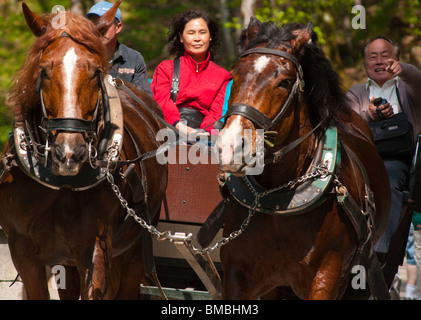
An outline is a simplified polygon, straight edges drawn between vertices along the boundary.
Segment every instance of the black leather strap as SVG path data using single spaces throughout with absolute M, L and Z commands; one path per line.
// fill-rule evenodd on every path
M 257 126 L 265 130 L 269 130 L 272 125 L 272 121 L 264 114 L 255 108 L 249 105 L 241 103 L 235 103 L 230 105 L 225 116 L 227 119 L 231 115 L 240 115 L 253 122 Z
M 178 108 L 180 115 L 180 119 L 185 121 L 187 126 L 197 129 L 200 129 L 201 123 L 203 122 L 204 116 L 201 112 L 196 109 L 195 109 L 188 107 L 181 107 L 179 108 Z
M 265 155 L 265 164 L 272 164 L 276 163 L 280 161 L 284 155 L 292 150 L 300 144 L 312 134 L 318 128 L 319 128 L 322 123 L 321 121 L 318 125 L 304 135 L 285 146 L 281 149 L 268 155 Z
M 58 130 L 73 132 L 95 132 L 96 126 L 94 122 L 92 121 L 76 118 L 53 118 L 51 119 L 47 119 L 43 127 L 47 132 Z
M 291 54 L 287 53 L 287 52 L 274 49 L 266 48 L 255 48 L 247 50 L 245 52 L 241 54 L 241 58 L 247 55 L 256 53 L 257 54 L 269 54 L 279 56 L 283 58 L 287 59 L 294 63 L 295 67 L 296 67 L 300 74 L 300 78 L 302 78 L 302 73 L 300 64 L 297 58 Z
M 180 66 L 180 59 L 179 57 L 173 60 L 173 75 L 171 88 L 170 95 L 171 98 L 174 102 L 175 103 L 177 99 L 177 97 L 179 90 L 180 67 Z

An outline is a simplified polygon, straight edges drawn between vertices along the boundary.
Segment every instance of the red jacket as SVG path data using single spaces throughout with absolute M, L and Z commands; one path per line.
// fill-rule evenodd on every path
M 188 107 L 193 108 L 201 112 L 204 116 L 201 129 L 221 118 L 226 86 L 231 79 L 230 73 L 210 60 L 209 58 L 205 61 L 198 63 L 186 52 L 180 59 L 180 73 L 179 90 L 176 103 L 171 100 L 170 93 L 173 71 L 173 60 L 165 60 L 158 65 L 154 73 L 151 86 L 154 98 L 161 107 L 166 121 L 173 125 L 180 120 L 179 107 Z M 209 133 L 213 126 L 206 129 Z

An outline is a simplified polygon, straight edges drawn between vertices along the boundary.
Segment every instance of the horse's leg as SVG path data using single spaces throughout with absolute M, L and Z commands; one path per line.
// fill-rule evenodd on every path
M 59 296 L 61 300 L 75 300 L 79 299 L 80 293 L 80 280 L 77 268 L 72 266 L 65 266 L 66 284 L 65 288 L 59 288 L 58 291 Z
M 224 276 L 222 292 L 222 298 L 225 300 L 255 300 L 259 298 L 256 293 L 256 289 L 252 283 L 252 279 L 251 275 L 246 273 L 245 270 L 230 266 L 232 267 L 227 268 L 227 273 L 224 272 Z M 246 270 L 250 270 L 249 268 Z
M 38 263 L 35 255 L 36 249 L 32 242 L 23 238 L 23 237 L 16 238 L 9 234 L 9 246 L 13 262 L 23 282 L 28 300 L 45 300 L 49 299 L 49 295 L 47 277 L 45 270 L 45 266 Z
M 110 271 L 112 255 L 111 235 L 107 234 L 107 228 L 105 227 L 96 238 L 95 244 L 92 252 L 84 257 L 84 265 L 89 267 L 84 270 L 85 279 L 81 291 L 81 298 L 83 299 L 98 300 L 107 298 L 107 293 L 110 275 Z
M 339 285 L 342 267 L 342 257 L 340 253 L 336 252 L 330 251 L 324 258 L 313 280 L 310 293 L 308 297 L 309 300 L 324 300 L 337 299 L 338 295 Z
M 140 238 L 132 247 L 118 257 L 113 260 L 113 270 L 115 266 L 120 269 L 119 276 L 119 288 L 117 293 L 114 299 L 129 300 L 137 300 L 141 298 L 140 291 L 140 285 L 145 276 L 145 272 L 143 262 L 141 240 L 140 242 Z

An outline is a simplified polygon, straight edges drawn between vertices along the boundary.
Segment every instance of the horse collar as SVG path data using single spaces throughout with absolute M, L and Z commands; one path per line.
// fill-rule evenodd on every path
M 336 127 L 329 127 L 324 136 L 319 143 L 316 152 L 314 160 L 307 174 L 304 176 L 274 190 L 277 191 L 268 190 L 256 183 L 252 177 L 238 177 L 228 174 L 225 184 L 232 196 L 241 204 L 249 208 L 255 208 L 257 212 L 279 215 L 292 215 L 304 213 L 320 205 L 326 198 L 326 193 L 331 190 L 331 183 L 333 176 L 339 165 L 340 159 L 339 141 Z M 324 174 L 320 174 L 320 167 L 323 167 Z M 257 195 L 259 198 L 259 203 L 255 204 Z

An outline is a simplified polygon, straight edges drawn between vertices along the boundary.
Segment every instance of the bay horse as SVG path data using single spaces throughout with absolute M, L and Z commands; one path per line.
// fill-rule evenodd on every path
M 218 138 L 222 189 L 226 198 L 224 234 L 230 241 L 222 247 L 220 255 L 224 276 L 222 294 L 224 299 L 257 299 L 282 286 L 290 287 L 300 299 L 341 299 L 348 286 L 353 266 L 360 264 L 364 267 L 373 296 L 382 299 L 388 299 L 387 286 L 382 278 L 380 266 L 372 246 L 383 232 L 388 219 L 390 203 L 390 191 L 387 172 L 375 148 L 370 130 L 365 122 L 348 107 L 337 74 L 313 38 L 312 23 L 293 30 L 293 24 L 279 28 L 272 22 L 263 23 L 253 17 L 248 27 L 243 32 L 238 44 L 239 60 L 232 67 L 233 83 L 225 125 Z M 263 157 L 260 173 L 256 167 Z M 382 288 L 374 294 L 372 288 Z
M 65 273 L 58 284 L 60 299 L 140 299 L 140 286 L 151 263 L 150 241 L 138 223 L 132 218 L 125 219 L 127 213 L 114 191 L 116 186 L 131 208 L 135 208 L 137 216 L 148 213 L 145 218 L 156 224 L 167 183 L 167 167 L 160 164 L 153 158 L 129 166 L 127 162 L 116 168 L 110 160 L 134 159 L 159 147 L 160 143 L 156 141 L 156 134 L 163 127 L 156 118 L 115 85 L 107 73 L 109 65 L 101 39 L 113 22 L 120 0 L 94 24 L 86 18 L 66 12 L 38 16 L 23 3 L 23 12 L 30 29 L 37 38 L 30 49 L 23 67 L 17 75 L 11 91 L 11 99 L 15 106 L 14 134 L 5 147 L 2 157 L 3 169 L 0 175 L 0 224 L 7 235 L 13 263 L 23 282 L 28 299 L 49 299 L 46 267 L 63 266 Z M 151 109 L 161 115 L 160 107 L 144 90 L 127 83 L 128 87 Z M 105 167 L 98 167 L 101 162 L 105 162 Z

